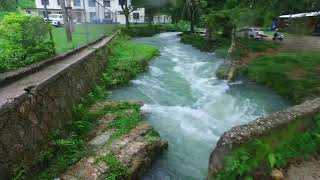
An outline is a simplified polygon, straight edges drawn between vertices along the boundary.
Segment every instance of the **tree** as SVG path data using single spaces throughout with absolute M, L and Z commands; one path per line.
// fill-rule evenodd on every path
M 192 34 L 194 31 L 194 27 L 195 25 L 202 15 L 203 10 L 206 6 L 207 5 L 205 0 L 185 0 L 185 4 L 187 11 L 188 15 L 188 19 L 190 22 L 190 30 Z
M 130 26 L 129 17 L 131 12 L 132 13 L 136 8 L 132 5 L 134 4 L 130 3 L 130 0 L 119 0 L 119 3 L 125 16 L 126 23 L 126 27 L 129 28 Z
M 18 1 L 12 2 L 12 0 L 0 0 L 0 11 L 12 11 L 16 10 L 17 2 Z
M 68 42 L 71 42 L 72 40 L 72 36 L 70 26 L 68 15 L 68 13 L 66 11 L 66 7 L 65 0 L 59 0 L 62 12 L 64 23 L 65 31 L 67 38 Z

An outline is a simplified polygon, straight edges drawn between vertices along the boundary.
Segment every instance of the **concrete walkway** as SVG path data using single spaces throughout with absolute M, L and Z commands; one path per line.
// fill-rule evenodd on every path
M 8 85 L 0 88 L 0 107 L 4 106 L 7 103 L 14 101 L 15 99 L 16 98 L 20 96 L 26 92 L 24 89 L 28 89 L 44 82 L 53 77 L 60 72 L 87 56 L 95 50 L 103 46 L 112 39 L 113 36 L 109 36 L 111 37 L 107 37 L 100 41 L 74 54 L 69 56 L 64 59 L 57 62 L 49 66 L 44 68 L 39 71 L 32 74 L 28 75 L 23 78 Z

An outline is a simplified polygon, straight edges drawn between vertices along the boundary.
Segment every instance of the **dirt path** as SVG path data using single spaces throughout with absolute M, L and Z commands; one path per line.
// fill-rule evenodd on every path
M 299 35 L 285 34 L 285 38 L 283 42 L 281 42 L 284 46 L 283 45 L 282 51 L 316 51 L 320 52 L 320 36 L 309 36 Z M 272 37 L 270 36 L 266 39 L 269 40 L 273 40 L 271 39 Z
M 287 171 L 287 178 L 286 176 L 285 180 L 319 180 L 320 178 L 320 160 L 314 158 L 308 161 L 304 161 L 298 164 L 292 165 L 291 165 Z

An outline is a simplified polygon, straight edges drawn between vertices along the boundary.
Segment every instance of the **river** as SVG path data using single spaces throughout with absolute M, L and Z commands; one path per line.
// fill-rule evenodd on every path
M 112 91 L 110 98 L 116 100 L 138 100 L 144 102 L 144 106 L 141 108 L 145 115 L 146 120 L 154 126 L 161 136 L 169 141 L 169 149 L 154 164 L 149 172 L 145 175 L 144 180 L 168 180 L 172 179 L 177 180 L 198 180 L 206 178 L 209 156 L 220 136 L 227 130 L 235 126 L 243 124 L 253 120 L 261 116 L 286 108 L 288 105 L 286 101 L 266 88 L 257 85 L 244 79 L 233 82 L 217 79 L 215 73 L 216 70 L 223 60 L 215 57 L 214 53 L 210 53 L 202 52 L 188 45 L 182 44 L 176 33 L 163 33 L 152 37 L 134 39 L 133 41 L 138 43 L 151 44 L 160 47 L 161 55 L 153 60 L 150 64 L 150 70 L 131 82 L 129 86 Z

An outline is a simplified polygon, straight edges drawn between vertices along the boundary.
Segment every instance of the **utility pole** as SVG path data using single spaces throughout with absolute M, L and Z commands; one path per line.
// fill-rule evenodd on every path
M 69 20 L 68 15 L 65 4 L 65 0 L 59 0 L 60 2 L 62 12 L 64 21 L 64 25 L 67 38 L 68 42 L 71 42 L 72 40 L 72 36 L 69 24 Z

